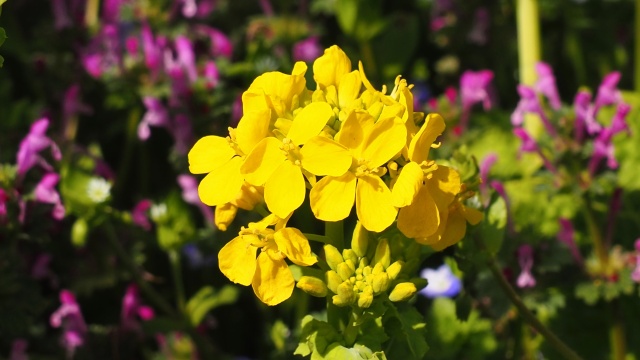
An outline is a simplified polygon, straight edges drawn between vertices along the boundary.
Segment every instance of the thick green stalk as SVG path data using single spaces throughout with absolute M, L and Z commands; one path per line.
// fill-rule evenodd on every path
M 585 194 L 584 199 L 584 204 L 583 209 L 585 218 L 590 236 L 593 242 L 594 250 L 599 262 L 601 274 L 606 275 L 608 272 L 608 251 L 605 245 L 604 240 L 595 216 L 590 199 Z
M 612 360 L 626 360 L 626 336 L 622 314 L 620 312 L 620 306 L 619 301 L 613 300 L 611 303 L 607 304 L 610 310 L 611 314 L 610 318 L 611 322 L 609 333 L 610 337 L 611 350 Z
M 325 236 L 329 239 L 330 243 L 340 250 L 344 249 L 344 226 L 343 221 L 331 222 L 327 221 L 325 224 Z
M 178 308 L 181 312 L 184 312 L 186 303 L 185 298 L 184 287 L 182 279 L 182 269 L 180 255 L 178 251 L 174 250 L 170 250 L 168 253 L 171 265 L 172 270 L 172 274 L 176 296 Z
M 517 22 L 518 44 L 520 83 L 532 86 L 536 80 L 535 64 L 541 59 L 540 44 L 539 17 L 537 0 L 517 0 L 516 10 L 517 12 Z
M 349 321 L 343 333 L 346 345 L 349 347 L 353 346 L 359 333 L 359 329 L 358 320 L 361 314 L 358 314 L 352 310 L 352 312 L 349 318 Z
M 565 359 L 572 360 L 577 360 L 582 359 L 576 352 L 567 345 L 554 333 L 538 320 L 534 314 L 528 309 L 519 296 L 504 276 L 497 264 L 494 257 L 489 254 L 481 238 L 476 238 L 478 245 L 488 255 L 487 265 L 500 286 L 511 302 L 514 304 L 523 320 L 526 322 L 542 335 L 549 344 L 561 354 Z
M 635 22 L 634 27 L 635 33 L 634 66 L 634 88 L 636 92 L 640 92 L 640 0 L 635 0 Z

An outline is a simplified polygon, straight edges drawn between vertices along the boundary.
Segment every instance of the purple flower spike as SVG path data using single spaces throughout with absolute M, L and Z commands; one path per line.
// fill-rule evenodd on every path
M 533 257 L 534 253 L 533 249 L 530 245 L 526 244 L 519 247 L 518 252 L 518 260 L 521 270 L 521 272 L 517 279 L 516 285 L 521 288 L 532 287 L 536 286 L 536 281 L 531 272 L 534 263 L 534 259 Z
M 220 80 L 220 76 L 219 71 L 214 61 L 208 61 L 205 66 L 204 71 L 204 76 L 206 83 L 207 89 L 213 89 L 217 87 Z
M 575 261 L 581 266 L 582 266 L 584 262 L 581 254 L 577 246 L 575 239 L 575 232 L 572 224 L 570 220 L 565 218 L 559 218 L 560 230 L 557 235 L 559 241 L 564 244 L 568 247 Z
M 140 140 L 145 141 L 150 137 L 150 126 L 161 127 L 170 127 L 170 121 L 168 112 L 160 100 L 154 97 L 144 97 L 143 102 L 147 110 L 142 119 L 138 127 L 138 136 Z
M 34 192 L 36 201 L 44 203 L 53 204 L 52 217 L 57 220 L 61 220 L 65 214 L 65 209 L 61 201 L 60 196 L 55 187 L 60 179 L 59 175 L 53 173 L 49 173 L 44 175 L 40 182 L 36 186 Z
M 145 199 L 138 202 L 133 209 L 131 214 L 133 223 L 139 226 L 147 231 L 151 230 L 151 224 L 148 216 L 148 212 L 152 205 L 151 200 Z
M 313 36 L 303 40 L 302 40 L 294 44 L 292 53 L 294 61 L 312 62 L 319 57 L 322 53 L 322 48 L 320 44 L 317 36 Z
M 122 4 L 122 0 L 106 0 L 103 2 L 102 13 L 102 18 L 103 22 L 108 23 L 117 23 L 120 18 L 120 9 Z
M 83 345 L 87 332 L 87 327 L 73 293 L 67 290 L 62 290 L 60 293 L 61 306 L 50 316 L 50 325 L 55 328 L 63 327 L 62 345 L 67 350 L 67 354 L 69 358 L 73 357 L 73 354 L 77 348 Z
M 219 57 L 217 56 L 225 57 L 230 59 L 232 55 L 233 51 L 233 46 L 230 40 L 224 33 L 217 29 L 207 26 L 202 25 L 198 28 L 199 32 L 209 37 L 211 44 L 211 52 L 214 57 Z
M 611 169 L 615 169 L 618 167 L 618 163 L 615 157 L 615 149 L 612 140 L 615 135 L 623 131 L 628 131 L 629 129 L 626 123 L 626 117 L 630 111 L 630 106 L 624 103 L 620 103 L 609 128 L 602 129 L 594 140 L 593 145 L 593 153 L 589 165 L 589 173 L 593 176 L 596 172 L 602 159 L 607 159 L 607 166 Z
M 549 103 L 554 110 L 559 110 L 561 107 L 561 102 L 556 85 L 556 80 L 552 68 L 548 64 L 541 62 L 536 64 L 535 68 L 538 75 L 538 80 L 535 85 L 535 89 L 539 92 L 546 96 L 549 101 Z
M 585 132 L 586 128 L 591 120 L 590 107 L 591 103 L 591 94 L 586 91 L 580 91 L 576 94 L 573 105 L 575 116 L 574 135 L 576 142 L 580 143 L 584 140 Z
M 159 70 L 162 68 L 163 64 L 162 48 L 155 39 L 151 29 L 148 24 L 144 23 L 141 30 L 143 53 L 144 51 L 145 64 L 151 71 L 154 76 L 156 76 Z
M 618 83 L 621 77 L 620 72 L 612 72 L 604 77 L 599 87 L 595 100 L 595 112 L 597 112 L 601 106 L 606 106 L 616 104 L 622 101 L 622 97 L 621 93 L 617 88 Z
M 139 323 L 138 318 L 145 321 L 153 319 L 155 316 L 155 312 L 151 307 L 142 304 L 137 285 L 133 284 L 128 286 L 122 301 L 121 322 L 124 329 L 129 330 L 135 330 L 139 328 Z
M 537 152 L 539 148 L 537 144 L 533 138 L 527 133 L 527 131 L 522 128 L 517 128 L 513 129 L 514 136 L 515 135 L 523 141 L 519 150 L 521 152 Z
M 38 163 L 46 169 L 50 170 L 51 166 L 40 157 L 39 153 L 47 148 L 51 148 L 53 158 L 56 160 L 61 160 L 61 155 L 60 150 L 54 142 L 45 135 L 49 125 L 49 120 L 46 118 L 42 118 L 33 123 L 27 136 L 21 141 L 17 155 L 17 172 L 19 176 L 23 175 L 31 168 Z
M 482 70 L 477 72 L 471 71 L 465 71 L 462 75 L 460 81 L 460 95 L 462 106 L 461 127 L 466 128 L 471 110 L 474 105 L 481 102 L 483 105 L 485 111 L 489 110 L 492 106 L 492 104 L 489 92 L 489 87 L 494 76 L 493 72 L 489 70 Z
M 428 286 L 420 291 L 421 294 L 429 298 L 446 297 L 455 297 L 462 289 L 462 281 L 454 275 L 451 269 L 446 263 L 436 269 L 424 269 L 421 273 L 421 277 L 428 280 Z
M 195 55 L 192 42 L 187 37 L 180 35 L 175 40 L 175 47 L 177 54 L 178 58 L 178 62 L 184 71 L 187 75 L 190 83 L 194 83 L 198 77 L 195 59 Z

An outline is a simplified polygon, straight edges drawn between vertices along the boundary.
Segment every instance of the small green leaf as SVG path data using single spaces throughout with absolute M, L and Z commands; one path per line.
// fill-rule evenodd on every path
M 426 341 L 425 323 L 422 315 L 412 306 L 405 303 L 395 304 L 388 302 L 387 305 L 388 309 L 383 318 L 386 332 L 390 336 L 385 353 L 392 359 L 422 359 L 429 348 Z
M 0 28 L 0 46 L 2 45 L 7 38 L 5 30 L 2 28 Z
M 187 303 L 186 310 L 192 325 L 196 326 L 200 324 L 207 313 L 215 308 L 226 304 L 230 304 L 235 302 L 238 296 L 238 288 L 231 285 L 225 285 L 217 294 L 212 286 L 206 286 L 200 289 Z
M 497 196 L 494 202 L 490 205 L 482 223 L 481 231 L 481 235 L 489 252 L 494 256 L 499 252 L 503 241 L 507 222 L 507 216 L 506 203 L 502 197 Z
M 575 296 L 585 301 L 589 305 L 594 305 L 599 299 L 601 295 L 599 287 L 592 283 L 582 283 L 577 286 L 575 290 Z

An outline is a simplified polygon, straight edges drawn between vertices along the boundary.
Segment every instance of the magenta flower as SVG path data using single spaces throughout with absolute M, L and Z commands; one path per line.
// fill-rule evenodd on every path
M 184 36 L 180 35 L 175 40 L 175 48 L 177 53 L 178 63 L 187 75 L 190 83 L 194 83 L 198 77 L 196 66 L 196 62 L 195 55 L 192 42 L 188 38 Z
M 182 190 L 182 196 L 183 200 L 189 204 L 197 206 L 200 210 L 203 216 L 208 223 L 213 223 L 214 217 L 212 209 L 201 201 L 198 194 L 198 181 L 195 177 L 188 175 L 183 174 L 178 176 L 177 180 Z
M 320 44 L 317 36 L 313 36 L 306 39 L 299 41 L 294 44 L 292 52 L 294 61 L 312 62 L 316 59 L 322 54 L 323 50 Z
M 135 60 L 137 60 L 138 55 L 140 46 L 138 37 L 133 36 L 129 36 L 125 41 L 125 48 L 127 52 L 128 55 Z
M 488 70 L 483 70 L 475 72 L 468 70 L 463 73 L 460 79 L 460 95 L 462 106 L 462 112 L 460 124 L 461 128 L 464 130 L 467 126 L 470 113 L 473 106 L 478 103 L 482 103 L 485 111 L 489 110 L 491 108 L 492 104 L 489 92 L 489 87 L 494 75 L 492 71 Z
M 484 206 L 488 205 L 490 200 L 489 193 L 489 185 L 488 178 L 489 172 L 498 159 L 498 155 L 495 153 L 488 153 L 482 161 L 479 167 L 479 175 L 481 180 L 480 189 L 480 193 L 483 200 Z
M 521 288 L 532 287 L 536 286 L 536 281 L 531 272 L 534 263 L 534 259 L 533 257 L 534 253 L 533 249 L 530 245 L 526 244 L 520 246 L 518 250 L 518 260 L 521 270 L 521 272 L 517 279 L 516 285 Z
M 121 52 L 119 40 L 119 34 L 118 27 L 113 24 L 104 24 L 103 26 L 90 43 L 81 53 L 81 61 L 87 72 L 92 76 L 97 78 L 101 76 L 105 73 L 114 74 L 119 74 L 121 67 Z
M 591 94 L 586 91 L 579 91 L 575 96 L 573 105 L 575 116 L 574 131 L 574 135 L 575 139 L 578 143 L 582 143 L 585 134 L 585 130 L 589 127 L 594 125 L 589 123 L 594 120 L 591 115 Z
M 210 51 L 215 58 L 219 56 L 224 57 L 231 59 L 233 51 L 233 46 L 230 40 L 224 33 L 217 29 L 207 26 L 202 25 L 198 27 L 199 32 L 209 37 L 211 45 L 210 46 Z
M 58 31 L 63 30 L 61 29 L 72 27 L 72 21 L 69 15 L 69 12 L 65 0 L 52 0 L 51 3 L 52 10 L 54 17 L 54 28 Z
M 243 115 L 242 93 L 241 93 L 237 95 L 232 107 L 232 117 L 231 121 L 230 126 L 236 126 L 239 122 Z
M 122 0 L 104 0 L 103 4 L 102 9 L 101 17 L 103 22 L 108 23 L 117 23 L 120 18 L 120 11 L 122 4 Z
M 489 10 L 485 7 L 481 7 L 476 10 L 474 17 L 473 24 L 468 36 L 470 42 L 481 46 L 486 44 L 488 40 L 488 36 L 490 24 L 490 15 Z
M 635 254 L 636 260 L 636 265 L 631 275 L 632 280 L 637 283 L 640 283 L 640 238 L 637 238 L 634 245 L 635 246 L 636 256 Z
M 81 114 L 92 114 L 92 109 L 87 105 L 80 100 L 81 90 L 79 84 L 74 84 L 65 91 L 63 105 L 63 118 L 65 122 L 74 116 Z
M 174 144 L 176 152 L 181 155 L 186 155 L 191 147 L 194 143 L 194 138 L 191 123 L 189 119 L 185 114 L 179 114 L 174 117 L 171 132 L 174 138 L 175 144 Z
M 460 279 L 454 275 L 451 269 L 446 263 L 435 269 L 428 268 L 421 271 L 421 278 L 427 279 L 429 285 L 420 291 L 421 294 L 428 298 L 447 297 L 454 297 L 462 290 L 462 283 Z
M 141 33 L 142 39 L 142 43 L 145 61 L 145 65 L 149 68 L 154 77 L 157 76 L 158 71 L 162 68 L 163 64 L 162 48 L 157 40 L 155 39 L 150 27 L 147 23 L 143 23 Z
M 8 360 L 28 360 L 29 358 L 26 352 L 28 345 L 27 341 L 23 339 L 17 339 L 12 342 L 12 346 L 10 355 Z
M 146 141 L 150 135 L 150 126 L 159 127 L 170 127 L 170 122 L 169 113 L 159 98 L 148 96 L 143 98 L 143 102 L 147 110 L 138 126 L 138 138 L 143 141 Z
M 214 61 L 209 61 L 205 64 L 204 73 L 204 77 L 206 84 L 207 89 L 213 89 L 217 87 L 220 77 L 219 71 Z
M 46 132 L 49 125 L 49 120 L 46 118 L 41 118 L 32 124 L 28 135 L 21 141 L 17 155 L 17 172 L 19 176 L 23 175 L 31 168 L 38 163 L 46 169 L 51 170 L 51 166 L 38 154 L 47 148 L 51 148 L 52 155 L 54 159 L 59 161 L 61 158 L 61 154 L 59 148 L 51 139 L 46 136 Z
M 597 170 L 602 159 L 607 159 L 607 166 L 611 169 L 615 169 L 618 167 L 618 163 L 615 157 L 615 149 L 612 140 L 615 135 L 623 131 L 628 131 L 628 127 L 625 120 L 631 108 L 628 104 L 620 103 L 609 127 L 602 130 L 600 132 L 594 140 L 593 145 L 593 153 L 589 163 L 589 173 L 593 176 Z
M 153 309 L 146 305 L 142 304 L 142 302 L 137 285 L 133 284 L 128 286 L 122 301 L 121 322 L 124 329 L 131 330 L 136 330 L 139 326 L 138 318 L 144 321 L 150 320 L 155 317 L 155 313 Z
M 151 223 L 148 216 L 148 212 L 152 205 L 151 201 L 147 199 L 143 199 L 136 204 L 131 214 L 133 223 L 141 227 L 147 231 L 151 230 Z
M 4 189 L 0 188 L 0 223 L 6 218 L 7 212 L 7 203 L 9 199 L 9 197 L 5 191 Z
M 46 173 L 36 186 L 34 191 L 35 199 L 36 201 L 54 205 L 52 212 L 52 217 L 57 220 L 61 220 L 65 214 L 65 209 L 61 201 L 60 196 L 55 187 L 60 179 L 59 175 L 52 173 Z
M 454 104 L 455 103 L 458 96 L 458 92 L 456 88 L 452 86 L 450 86 L 445 89 L 444 94 L 446 98 L 449 102 L 450 104 Z
M 50 316 L 50 325 L 55 328 L 63 328 L 63 336 L 61 340 L 63 346 L 66 350 L 69 358 L 72 357 L 76 349 L 84 344 L 87 333 L 87 327 L 73 293 L 67 290 L 61 290 L 59 297 L 62 305 Z
M 513 131 L 514 135 L 521 139 L 522 143 L 519 150 L 521 152 L 538 152 L 539 148 L 535 140 L 529 135 L 525 129 L 521 128 L 514 128 Z
M 180 5 L 181 3 L 182 9 L 182 15 L 187 18 L 191 18 L 195 16 L 196 15 L 198 11 L 198 7 L 196 1 L 197 0 L 179 0 Z
M 562 243 L 566 245 L 570 251 L 575 261 L 582 267 L 584 261 L 575 241 L 575 232 L 572 224 L 570 220 L 565 218 L 559 218 L 560 230 L 557 235 L 558 240 Z
M 538 75 L 538 80 L 535 85 L 535 90 L 538 92 L 543 94 L 548 99 L 549 103 L 554 110 L 559 110 L 561 107 L 561 102 L 556 85 L 556 81 L 555 77 L 553 73 L 553 69 L 547 64 L 543 62 L 538 62 L 535 67 L 536 71 Z
M 618 83 L 621 77 L 621 72 L 612 72 L 604 77 L 599 87 L 595 100 L 595 112 L 597 112 L 601 106 L 605 106 L 617 104 L 622 101 L 622 97 L 621 93 L 617 88 Z

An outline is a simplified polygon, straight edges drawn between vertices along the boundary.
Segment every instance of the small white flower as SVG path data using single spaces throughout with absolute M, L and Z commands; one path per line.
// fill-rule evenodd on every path
M 155 204 L 151 206 L 150 211 L 150 216 L 153 221 L 157 222 L 164 218 L 166 216 L 167 212 L 167 208 L 166 204 L 162 203 L 160 204 Z
M 93 178 L 88 182 L 87 189 L 87 194 L 90 199 L 94 202 L 98 204 L 103 202 L 108 199 L 112 185 L 109 182 L 102 178 Z

